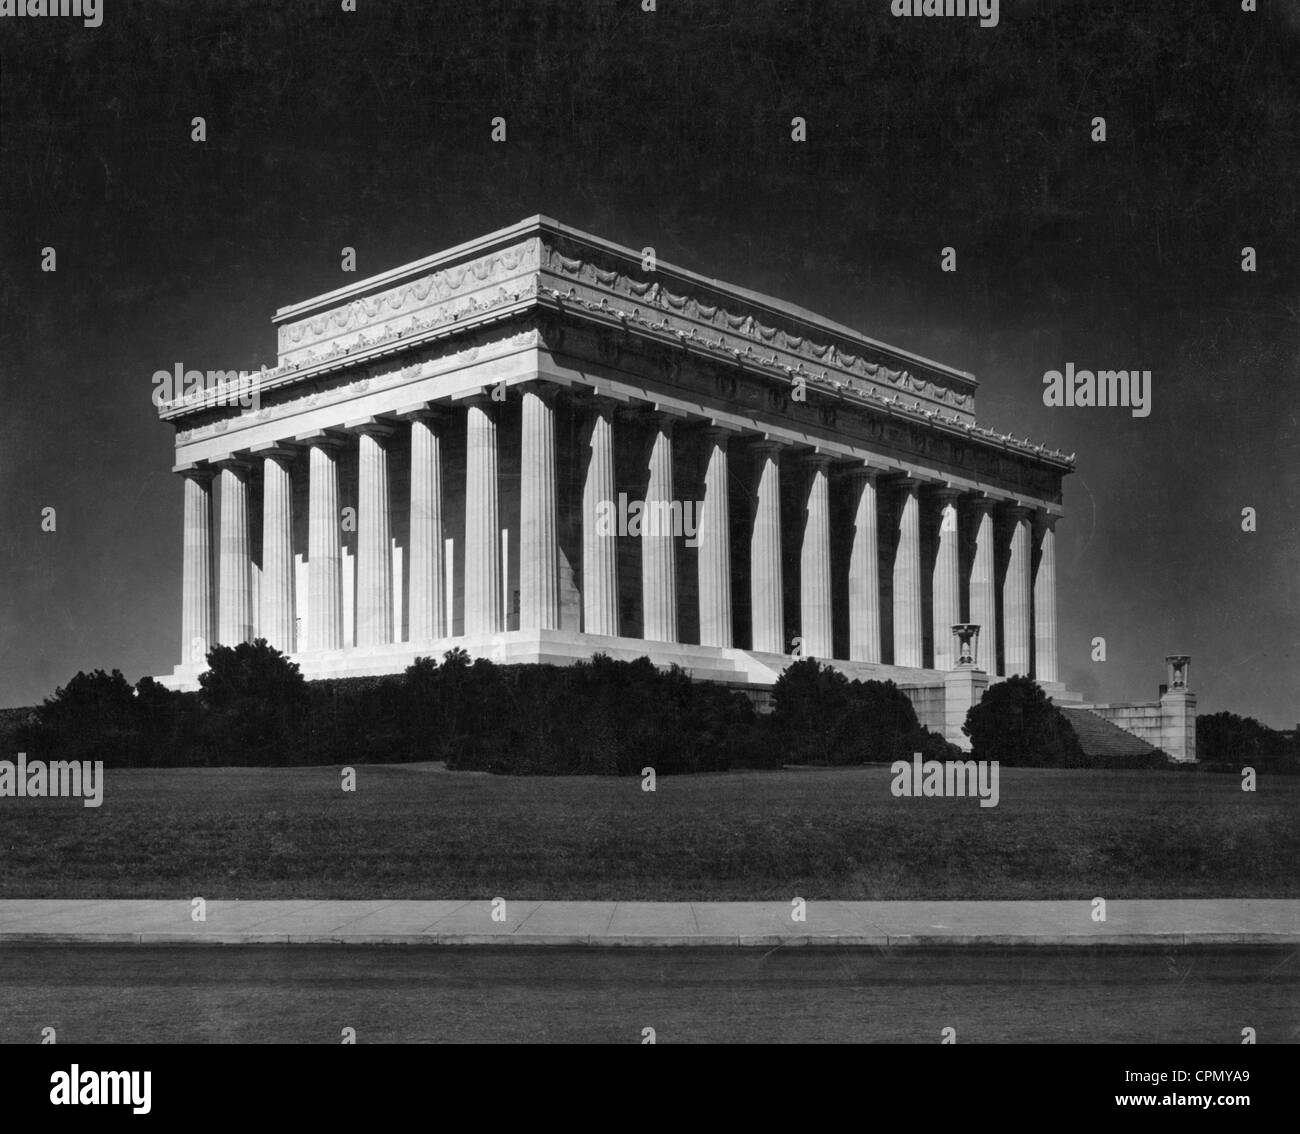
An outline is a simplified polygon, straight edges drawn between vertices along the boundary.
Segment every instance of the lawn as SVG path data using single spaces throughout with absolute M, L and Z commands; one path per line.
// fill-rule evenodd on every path
M 243 898 L 479 898 L 624 900 L 1009 899 L 1300 897 L 1300 778 L 1261 777 L 1257 793 L 1243 793 L 1236 776 L 1170 772 L 1002 770 L 1000 805 L 981 809 L 976 799 L 895 799 L 888 768 L 805 769 L 660 778 L 652 794 L 636 778 L 506 777 L 446 772 L 436 765 L 358 766 L 355 792 L 341 791 L 339 768 L 108 770 L 103 806 L 85 809 L 78 800 L 0 799 L 0 897 Z

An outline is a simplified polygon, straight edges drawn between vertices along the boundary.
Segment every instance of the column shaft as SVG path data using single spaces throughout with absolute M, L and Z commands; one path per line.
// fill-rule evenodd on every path
M 1009 676 L 1030 674 L 1032 624 L 1031 619 L 1031 583 L 1030 572 L 1031 540 L 1030 517 L 1028 509 L 1016 505 L 1006 509 L 1010 525 L 1009 556 L 1003 591 L 1005 674 Z
M 923 643 L 918 484 L 912 480 L 901 485 L 901 504 L 898 535 L 893 567 L 893 623 L 894 665 L 919 669 L 923 665 Z
M 220 548 L 218 637 L 220 644 L 232 646 L 253 638 L 251 558 L 248 506 L 248 470 L 245 465 L 227 464 L 220 469 Z
M 803 656 L 826 659 L 833 656 L 828 468 L 828 460 L 816 456 L 808 462 L 808 479 L 800 563 L 800 580 L 801 644 Z
M 1033 603 L 1035 630 L 1035 677 L 1040 681 L 1058 681 L 1058 656 L 1055 547 L 1054 528 L 1056 517 L 1040 513 L 1038 519 L 1039 556 L 1033 583 Z
M 676 545 L 674 526 L 673 451 L 672 420 L 660 417 L 654 421 L 648 463 L 648 480 L 641 527 L 643 638 L 647 640 L 673 643 L 678 640 L 676 571 Z M 680 503 L 675 512 L 680 517 Z
M 728 499 L 728 436 L 725 430 L 710 429 L 705 431 L 707 459 L 704 481 L 704 499 L 697 532 L 700 638 L 701 645 L 728 649 L 733 645 L 729 508 Z
M 469 403 L 467 411 L 465 527 L 466 543 L 464 580 L 465 634 L 469 636 L 499 633 L 503 628 L 501 577 L 502 572 L 499 515 L 497 428 L 490 400 L 479 398 Z
M 357 646 L 363 647 L 387 644 L 393 641 L 393 604 L 388 457 L 385 436 L 388 430 L 362 429 L 359 440 L 358 541 L 357 550 Z
M 335 447 L 327 442 L 311 444 L 309 455 L 308 576 L 308 648 L 314 651 L 340 649 L 342 645 L 342 563 L 338 463 Z
M 784 635 L 780 505 L 780 445 L 763 442 L 755 447 L 757 465 L 755 510 L 752 527 L 750 560 L 751 594 L 752 649 L 759 652 L 784 653 L 786 646 Z
M 613 427 L 613 409 L 607 405 L 596 405 L 584 430 L 587 460 L 583 484 L 582 517 L 583 560 L 582 576 L 583 633 L 614 636 L 619 634 L 617 534 L 601 533 L 598 522 L 602 513 L 616 506 Z
M 207 470 L 194 470 L 184 475 L 183 564 L 182 587 L 182 664 L 200 664 L 205 661 L 207 652 L 214 644 L 213 540 L 212 525 L 212 472 Z
M 293 454 L 277 452 L 265 455 L 262 463 L 263 469 L 262 575 L 260 591 L 259 635 L 275 648 L 285 653 L 293 653 L 296 649 L 294 594 L 294 568 L 292 544 L 292 487 L 290 466 Z
M 943 671 L 951 670 L 956 665 L 955 642 L 952 626 L 960 621 L 960 599 L 958 549 L 959 539 L 957 491 L 942 488 L 936 495 L 940 514 L 936 557 L 932 577 L 932 600 L 934 668 Z
M 430 641 L 449 634 L 444 607 L 444 557 L 442 466 L 442 423 L 430 417 L 411 421 L 410 564 L 409 636 L 412 642 Z
M 995 536 L 993 503 L 988 497 L 977 497 L 974 502 L 976 520 L 974 552 L 969 583 L 969 621 L 980 626 L 976 666 L 991 675 L 998 675 L 998 631 L 996 597 Z
M 555 412 L 550 395 L 528 388 L 523 394 L 521 452 L 520 566 L 520 629 L 558 629 L 560 624 L 558 562 L 559 556 L 556 486 Z
M 848 571 L 849 609 L 849 655 L 851 660 L 879 663 L 881 659 L 881 630 L 878 543 L 878 526 L 876 473 L 869 469 L 855 469 L 851 476 L 850 482 L 854 496 L 854 526 Z

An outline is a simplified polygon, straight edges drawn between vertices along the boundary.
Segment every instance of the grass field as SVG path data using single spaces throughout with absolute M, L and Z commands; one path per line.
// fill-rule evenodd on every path
M 0 799 L 0 897 L 265 898 L 475 898 L 635 900 L 942 899 L 1300 897 L 1300 778 L 1262 777 L 1256 793 L 1243 793 L 1235 776 L 1146 772 L 1002 770 L 1000 805 L 982 809 L 974 799 L 894 799 L 888 768 L 814 769 L 661 778 L 652 794 L 635 778 L 522 778 L 446 772 L 433 765 L 359 766 L 355 793 L 341 791 L 339 768 L 108 770 L 103 806 L 85 809 L 78 800 Z

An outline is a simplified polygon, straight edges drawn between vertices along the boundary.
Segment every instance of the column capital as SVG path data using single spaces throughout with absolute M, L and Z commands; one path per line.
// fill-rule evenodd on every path
M 568 390 L 576 408 L 589 412 L 599 409 L 612 412 L 616 409 L 625 410 L 630 406 L 630 400 L 627 396 L 597 387 L 588 387 L 575 385 Z
M 237 473 L 245 473 L 253 469 L 253 461 L 243 456 L 232 455 L 210 462 L 212 468 L 224 471 L 228 470 Z
M 327 449 L 345 446 L 348 442 L 348 438 L 338 429 L 331 428 L 308 431 L 294 436 L 293 440 L 313 448 Z
M 208 464 L 191 464 L 182 466 L 176 466 L 173 471 L 184 479 L 189 480 L 201 485 L 209 484 L 214 478 L 218 469 Z
M 263 459 L 271 459 L 284 461 L 294 459 L 299 454 L 299 448 L 282 442 L 269 442 L 252 446 L 250 453 L 252 458 Z
M 905 472 L 889 472 L 883 477 L 884 487 L 899 489 L 916 493 L 927 483 L 920 478 Z
M 799 453 L 796 458 L 798 464 L 804 467 L 814 469 L 828 469 L 834 459 L 829 453 L 817 451 Z
M 1003 505 L 1003 511 L 1005 516 L 1010 519 L 1017 522 L 1030 518 L 1035 510 L 1030 507 L 1018 502 L 1010 502 Z
M 937 486 L 933 489 L 933 493 L 936 498 L 943 503 L 954 502 L 964 495 L 963 490 L 950 484 L 943 484 Z
M 664 407 L 658 403 L 640 404 L 632 410 L 632 416 L 636 419 L 652 425 L 670 435 L 677 426 L 686 424 L 687 416 L 684 411 L 679 411 L 671 407 Z
M 774 455 L 779 456 L 789 448 L 785 443 L 763 435 L 760 435 L 752 439 L 748 439 L 750 451 L 756 455 Z
M 495 417 L 497 410 L 503 403 L 494 399 L 488 394 L 477 391 L 455 400 L 457 404 L 469 408 L 475 408 L 480 410 L 491 417 Z
M 1056 522 L 1063 517 L 1056 514 L 1048 512 L 1042 509 L 1035 510 L 1033 519 L 1034 527 L 1037 532 L 1048 531 L 1054 531 Z
M 719 444 L 723 449 L 727 448 L 730 440 L 738 435 L 738 430 L 710 421 L 700 426 L 697 431 L 700 436 Z
M 354 434 L 369 436 L 378 440 L 383 440 L 393 435 L 396 431 L 396 426 L 386 420 L 373 416 L 369 416 L 345 423 L 345 429 Z
M 517 384 L 512 388 L 522 393 L 530 393 L 551 405 L 564 392 L 563 388 L 548 379 L 533 378 Z
M 835 472 L 854 482 L 860 481 L 875 482 L 883 475 L 884 470 L 876 466 L 856 462 L 850 465 L 838 467 Z
M 611 424 L 620 419 L 625 420 L 626 403 L 614 398 L 598 392 L 592 392 L 588 396 L 574 397 L 571 403 L 581 422 L 589 429 L 592 423 L 602 418 L 608 419 Z
M 426 401 L 412 404 L 396 411 L 392 414 L 393 418 L 400 421 L 418 421 L 430 424 L 442 424 L 450 420 L 451 414 L 450 408 L 441 404 L 430 401 Z

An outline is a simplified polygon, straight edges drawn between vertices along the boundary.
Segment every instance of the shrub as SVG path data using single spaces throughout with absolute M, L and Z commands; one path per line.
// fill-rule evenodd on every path
M 908 696 L 891 681 L 851 681 L 841 673 L 813 659 L 802 659 L 785 668 L 773 691 L 773 710 L 769 721 L 784 750 L 787 762 L 847 765 L 897 760 L 918 751 L 946 760 L 959 750 L 920 725 Z
M 978 760 L 997 760 L 1008 766 L 1081 767 L 1086 761 L 1076 734 L 1066 718 L 1036 683 L 1027 677 L 1013 676 L 988 688 L 979 702 L 968 711 L 963 731 L 971 740 L 973 757 Z
M 36 710 L 35 721 L 20 730 L 20 738 L 32 758 L 72 760 L 102 760 L 106 766 L 130 766 L 141 760 L 141 739 L 138 728 L 134 691 L 118 669 L 109 673 L 99 669 L 90 673 L 78 672 L 65 686 L 61 687 Z
M 1196 720 L 1196 745 L 1198 759 L 1206 763 L 1244 765 L 1271 758 L 1294 759 L 1297 755 L 1296 745 L 1283 734 L 1264 725 L 1254 718 L 1242 717 L 1230 712 L 1219 712 L 1200 716 Z
M 207 654 L 208 669 L 199 677 L 204 747 L 210 763 L 254 764 L 297 763 L 303 740 L 303 710 L 308 701 L 306 683 L 296 664 L 262 639 L 231 646 L 216 645 Z

